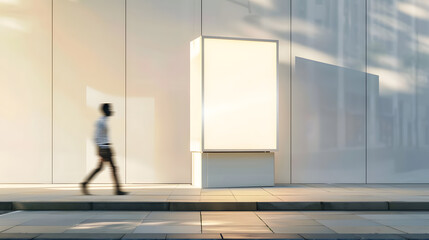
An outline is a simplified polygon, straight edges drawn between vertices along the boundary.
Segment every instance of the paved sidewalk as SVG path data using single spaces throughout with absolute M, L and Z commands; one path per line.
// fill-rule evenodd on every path
M 124 190 L 129 191 L 131 195 L 123 196 L 113 196 L 112 184 L 92 184 L 89 189 L 93 195 L 87 196 L 82 196 L 78 184 L 0 184 L 0 201 L 74 201 L 78 202 L 85 201 L 121 201 L 125 202 L 129 201 L 158 202 L 301 202 L 344 201 L 348 202 L 363 201 L 398 201 L 429 202 L 429 184 L 288 184 L 274 187 L 254 188 L 225 188 L 205 189 L 195 188 L 188 184 L 124 184 Z
M 8 185 L 0 185 L 0 211 L 27 210 L 115 210 L 142 211 L 268 211 L 284 210 L 297 211 L 310 210 L 363 211 L 408 210 L 429 211 L 429 184 L 298 184 L 260 188 L 229 188 L 203 189 L 195 188 L 190 185 L 180 184 L 161 184 L 157 185 L 133 184 L 124 185 L 124 189 L 131 194 L 126 196 L 118 196 L 112 195 L 112 185 L 91 185 L 90 192 L 94 195 L 82 196 L 78 184 L 51 184 L 47 185 L 33 184 L 10 184 Z
M 333 239 L 340 234 L 393 234 L 397 238 L 406 234 L 429 234 L 429 212 L 322 212 L 318 211 L 296 212 L 155 212 L 120 212 L 98 211 L 16 211 L 0 215 L 0 239 L 8 234 L 33 234 L 32 237 L 48 233 L 52 234 L 56 233 L 62 235 L 52 235 L 58 238 L 72 234 L 117 234 L 112 235 L 120 238 L 129 233 L 128 237 L 139 236 L 135 234 L 157 234 L 158 238 L 163 238 L 177 234 L 197 234 L 201 238 L 209 238 L 239 234 L 257 234 L 255 236 L 275 236 L 271 234 L 295 234 L 297 238 L 308 238 L 309 234 L 330 234 L 328 239 Z M 361 239 L 356 236 L 348 235 L 348 239 Z M 203 237 L 198 234 L 207 234 Z

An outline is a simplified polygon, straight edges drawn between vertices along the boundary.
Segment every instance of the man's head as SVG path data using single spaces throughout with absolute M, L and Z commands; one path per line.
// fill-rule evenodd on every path
M 101 110 L 105 116 L 108 116 L 106 117 L 113 115 L 113 111 L 111 109 L 111 104 L 109 103 L 105 103 L 101 105 Z

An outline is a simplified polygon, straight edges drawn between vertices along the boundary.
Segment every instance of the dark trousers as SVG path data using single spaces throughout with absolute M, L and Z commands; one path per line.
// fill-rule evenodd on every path
M 86 184 L 88 184 L 103 168 L 103 166 L 105 162 L 110 164 L 113 179 L 115 183 L 116 191 L 120 191 L 120 185 L 118 180 L 117 167 L 116 167 L 113 159 L 113 155 L 111 150 L 110 147 L 106 148 L 102 148 L 98 147 L 98 154 L 101 158 L 102 159 L 99 163 L 98 167 L 92 171 L 92 173 L 88 176 L 84 182 Z

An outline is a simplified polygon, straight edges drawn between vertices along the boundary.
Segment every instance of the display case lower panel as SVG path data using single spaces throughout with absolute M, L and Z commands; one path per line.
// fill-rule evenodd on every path
M 199 187 L 205 188 L 222 187 L 251 187 L 274 186 L 274 153 L 193 153 L 193 185 Z

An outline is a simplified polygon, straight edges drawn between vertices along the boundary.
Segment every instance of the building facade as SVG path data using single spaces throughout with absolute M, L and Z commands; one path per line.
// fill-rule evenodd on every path
M 275 154 L 275 183 L 429 183 L 429 24 L 429 2 L 423 0 L 7 0 L 0 3 L 0 183 L 79 183 L 98 161 L 93 141 L 94 123 L 100 114 L 98 108 L 101 102 L 111 102 L 116 113 L 109 123 L 121 180 L 127 183 L 190 183 L 192 174 L 190 144 L 190 88 L 189 43 L 199 35 L 279 40 L 279 105 L 278 150 Z M 110 182 L 109 173 L 104 172 L 97 182 Z

